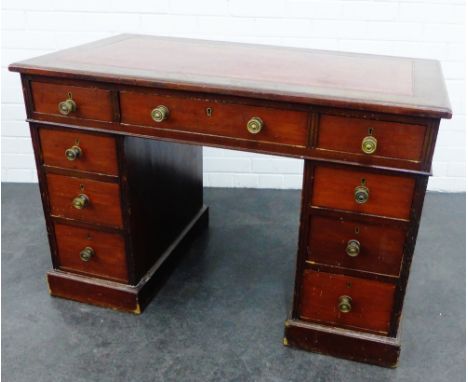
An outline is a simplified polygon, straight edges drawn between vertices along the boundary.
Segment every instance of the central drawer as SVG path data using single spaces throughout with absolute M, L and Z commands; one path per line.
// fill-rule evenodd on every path
M 72 177 L 48 173 L 47 176 L 47 185 L 49 193 L 51 214 L 55 216 L 73 219 L 77 220 L 120 228 L 123 226 L 121 209 L 120 204 L 120 194 L 119 185 L 115 183 L 104 182 L 82 178 Z
M 307 146 L 308 128 L 308 116 L 306 112 L 286 109 L 280 109 L 223 102 L 212 100 L 189 98 L 125 91 L 120 91 L 121 123 L 148 126 L 158 128 L 192 132 L 262 142 L 266 142 L 303 147 Z M 262 126 L 260 131 L 253 133 L 247 129 L 247 124 L 253 119 L 260 120 Z M 165 107 L 165 113 L 162 120 L 158 122 L 153 119 L 151 112 L 161 106 Z

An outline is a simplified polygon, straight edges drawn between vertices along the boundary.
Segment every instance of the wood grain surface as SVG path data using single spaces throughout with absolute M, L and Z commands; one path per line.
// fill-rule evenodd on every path
M 308 250 L 308 260 L 317 263 L 395 276 L 399 276 L 403 252 L 403 248 L 406 236 L 406 230 L 403 226 L 382 221 L 366 222 L 361 221 L 359 217 L 347 214 L 343 214 L 339 217 L 320 216 L 313 213 L 310 216 Z M 357 240 L 360 244 L 359 254 L 355 257 L 351 257 L 345 252 L 349 240 Z
M 317 148 L 347 153 L 361 154 L 359 160 L 365 163 L 373 158 L 378 157 L 394 158 L 421 162 L 424 142 L 427 126 L 413 124 L 344 117 L 340 116 L 321 114 L 319 124 Z M 364 137 L 371 135 L 377 140 L 377 150 L 372 154 L 367 154 L 363 153 L 361 146 Z
M 40 137 L 43 161 L 45 165 L 90 172 L 100 173 L 110 175 L 118 175 L 118 166 L 115 139 L 109 136 L 85 133 L 81 131 L 74 131 L 66 129 L 58 129 L 42 128 L 38 130 Z M 68 160 L 65 155 L 65 150 L 77 144 L 81 148 L 82 154 L 76 159 L 72 161 Z
M 360 329 L 384 334 L 388 333 L 390 322 L 395 289 L 394 285 L 336 274 L 306 270 L 303 275 L 303 287 L 300 306 L 300 315 L 301 319 L 330 324 L 341 327 Z M 347 313 L 342 313 L 338 308 L 338 298 L 344 294 L 352 298 L 352 310 Z
M 284 145 L 306 146 L 308 134 L 308 113 L 291 110 L 260 107 L 209 100 L 185 98 L 163 95 L 120 91 L 121 121 L 127 124 L 152 126 L 156 128 L 170 129 L 203 133 L 211 135 L 224 136 L 262 142 L 272 142 Z M 165 105 L 170 112 L 168 119 L 158 123 L 151 119 L 151 110 L 159 105 Z M 264 122 L 264 126 L 258 134 L 252 134 L 246 129 L 247 123 L 252 117 L 259 117 Z M 211 108 L 209 116 L 207 113 L 207 108 Z
M 427 60 L 303 49 L 177 38 L 131 35 L 121 35 L 9 65 L 9 69 L 23 73 L 106 81 L 136 85 L 160 87 L 221 94 L 228 94 L 305 103 L 436 117 L 451 117 L 451 110 L 439 63 L 434 60 Z
M 110 183 L 87 179 L 66 176 L 55 174 L 47 174 L 47 184 L 49 193 L 51 213 L 52 215 L 115 227 L 122 228 L 122 217 L 119 184 Z M 90 201 L 88 206 L 82 209 L 77 209 L 72 206 L 73 199 L 81 194 L 88 196 Z
M 389 217 L 404 219 L 410 219 L 411 206 L 415 184 L 415 180 L 410 176 L 402 176 L 386 174 L 378 174 L 374 172 L 344 168 L 338 168 L 323 166 L 316 166 L 314 169 L 314 187 L 311 200 L 312 206 L 324 207 Z M 356 203 L 354 194 L 355 188 L 363 183 L 365 179 L 365 185 L 369 190 L 369 198 L 367 202 L 363 204 Z
M 57 249 L 59 265 L 60 269 L 103 278 L 125 283 L 128 281 L 128 274 L 126 265 L 125 248 L 125 243 L 123 237 L 119 234 L 115 234 L 107 233 L 91 229 L 76 227 L 71 225 L 59 224 L 56 223 L 54 228 L 57 241 Z M 90 247 L 96 252 L 89 261 L 85 262 L 80 257 L 80 252 L 86 247 Z
M 59 84 L 43 82 L 32 82 L 31 85 L 34 108 L 35 112 L 59 116 L 65 120 L 70 119 L 85 119 L 105 121 L 112 121 L 112 109 L 111 96 L 109 91 L 92 86 L 82 87 L 65 84 Z M 68 99 L 70 93 L 76 104 L 76 110 L 65 116 L 59 113 L 58 106 L 59 103 Z

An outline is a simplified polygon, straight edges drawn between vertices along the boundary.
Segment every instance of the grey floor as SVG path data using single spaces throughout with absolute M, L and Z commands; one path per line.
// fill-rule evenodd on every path
M 431 194 L 427 196 L 402 322 L 402 351 L 399 368 L 392 370 L 291 349 L 282 346 L 283 322 L 290 308 L 298 219 L 299 191 L 287 191 L 207 189 L 204 197 L 211 208 L 210 229 L 197 239 L 167 283 L 140 317 L 49 297 L 44 275 L 50 265 L 49 254 L 37 185 L 5 184 L 2 190 L 2 380 L 18 382 L 88 381 L 318 381 L 463 381 L 465 377 L 465 194 Z

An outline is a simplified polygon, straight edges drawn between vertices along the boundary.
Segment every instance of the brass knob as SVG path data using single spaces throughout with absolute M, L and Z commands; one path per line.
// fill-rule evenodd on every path
M 162 105 L 159 105 L 151 111 L 151 116 L 154 121 L 159 123 L 163 121 L 169 117 L 169 110 L 166 106 Z
M 247 123 L 247 130 L 252 134 L 258 134 L 262 129 L 264 125 L 264 123 L 260 117 L 252 117 Z
M 372 154 L 376 151 L 377 147 L 377 140 L 375 137 L 371 136 L 367 136 L 363 138 L 361 146 L 362 150 L 365 154 Z
M 347 313 L 351 311 L 352 307 L 352 298 L 346 295 L 343 295 L 338 298 L 338 307 L 339 311 L 343 313 Z
M 361 204 L 363 204 L 367 202 L 369 198 L 369 189 L 365 186 L 361 185 L 356 187 L 354 193 L 356 203 Z
M 348 241 L 346 249 L 346 253 L 351 257 L 355 257 L 359 255 L 360 249 L 360 243 L 358 240 L 352 239 Z
M 66 150 L 65 149 L 65 154 L 66 158 L 70 161 L 73 161 L 78 158 L 82 155 L 82 151 L 80 147 L 78 145 L 74 145 Z
M 79 195 L 73 199 L 72 204 L 73 207 L 77 209 L 83 209 L 89 204 L 89 200 L 90 201 L 88 196 L 84 194 L 81 194 Z
M 72 112 L 76 111 L 76 104 L 74 100 L 70 98 L 66 100 L 61 102 L 58 104 L 58 108 L 59 112 L 63 115 L 68 115 Z
M 80 257 L 82 261 L 87 262 L 94 256 L 95 252 L 93 248 L 89 247 L 85 247 L 80 253 Z

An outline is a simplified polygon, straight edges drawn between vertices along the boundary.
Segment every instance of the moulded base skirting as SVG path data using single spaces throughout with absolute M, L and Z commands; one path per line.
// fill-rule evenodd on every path
M 397 365 L 400 352 L 400 343 L 399 338 L 388 337 L 374 334 L 360 332 L 301 321 L 301 320 L 288 319 L 285 323 L 285 330 L 284 345 L 315 352 L 386 367 L 396 367 Z

